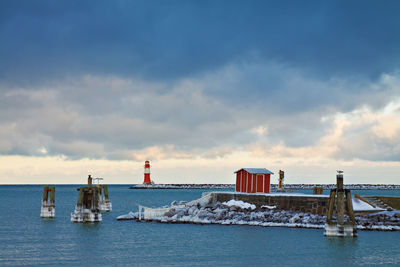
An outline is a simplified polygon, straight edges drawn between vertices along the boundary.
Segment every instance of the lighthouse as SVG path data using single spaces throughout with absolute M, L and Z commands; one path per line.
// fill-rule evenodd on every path
M 152 182 L 150 178 L 150 164 L 148 160 L 145 161 L 144 170 L 144 180 L 143 184 L 152 184 Z

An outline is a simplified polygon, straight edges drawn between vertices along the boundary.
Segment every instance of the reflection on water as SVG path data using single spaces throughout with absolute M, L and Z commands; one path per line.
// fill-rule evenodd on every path
M 357 237 L 325 237 L 326 242 L 328 247 L 332 247 L 332 246 L 337 248 L 340 249 L 342 248 L 349 249 L 357 247 L 358 243 L 358 241 Z

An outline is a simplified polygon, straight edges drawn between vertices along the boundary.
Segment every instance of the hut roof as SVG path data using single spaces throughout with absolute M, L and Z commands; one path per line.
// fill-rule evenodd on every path
M 274 174 L 274 173 L 265 168 L 242 168 L 235 172 L 236 173 L 242 170 L 244 170 L 249 173 L 254 174 Z

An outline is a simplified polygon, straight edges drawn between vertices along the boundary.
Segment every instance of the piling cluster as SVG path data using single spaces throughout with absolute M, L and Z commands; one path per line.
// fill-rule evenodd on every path
M 81 187 L 77 190 L 79 191 L 78 200 L 74 212 L 71 213 L 71 222 L 102 222 L 102 211 L 111 211 L 112 205 L 108 195 L 108 189 L 107 185 L 102 185 L 98 184 L 93 186 L 93 179 L 102 180 L 102 178 L 92 178 L 90 174 L 88 177 L 88 187 Z
M 54 218 L 55 216 L 55 187 L 49 186 L 45 186 L 43 192 L 43 196 L 42 200 L 41 211 L 40 216 L 43 218 Z M 50 194 L 50 199 L 49 197 Z
M 343 184 L 343 172 L 338 170 L 337 179 L 337 188 L 331 190 L 329 200 L 327 218 L 326 217 L 325 233 L 323 233 L 327 236 L 336 236 L 340 237 L 345 236 L 357 236 L 357 232 L 356 221 L 354 214 L 352 203 L 351 194 L 349 189 L 344 189 Z M 348 219 L 349 220 L 345 221 L 345 213 L 346 213 Z M 334 213 L 336 214 L 336 218 L 333 217 Z

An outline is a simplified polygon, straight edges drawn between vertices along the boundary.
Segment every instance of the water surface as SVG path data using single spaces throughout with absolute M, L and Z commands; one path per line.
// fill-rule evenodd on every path
M 131 190 L 125 185 L 109 185 L 110 197 L 113 203 L 113 212 L 103 215 L 103 222 L 96 224 L 79 224 L 70 222 L 70 213 L 74 208 L 78 196 L 77 185 L 56 185 L 56 219 L 40 219 L 40 208 L 43 186 L 0 186 L 0 265 L 70 265 L 75 266 L 92 265 L 189 266 L 253 266 L 257 265 L 268 266 L 290 266 L 297 265 L 304 266 L 375 265 L 400 265 L 400 232 L 381 232 L 359 231 L 358 238 L 325 238 L 321 229 L 279 228 L 268 227 L 207 225 L 173 224 L 145 223 L 132 221 L 117 221 L 115 217 L 138 209 L 136 203 L 157 207 L 170 204 L 174 200 L 184 200 L 189 201 L 200 197 L 205 190 Z M 400 195 L 400 191 L 376 191 L 372 192 L 363 190 L 358 194 L 365 195 Z

